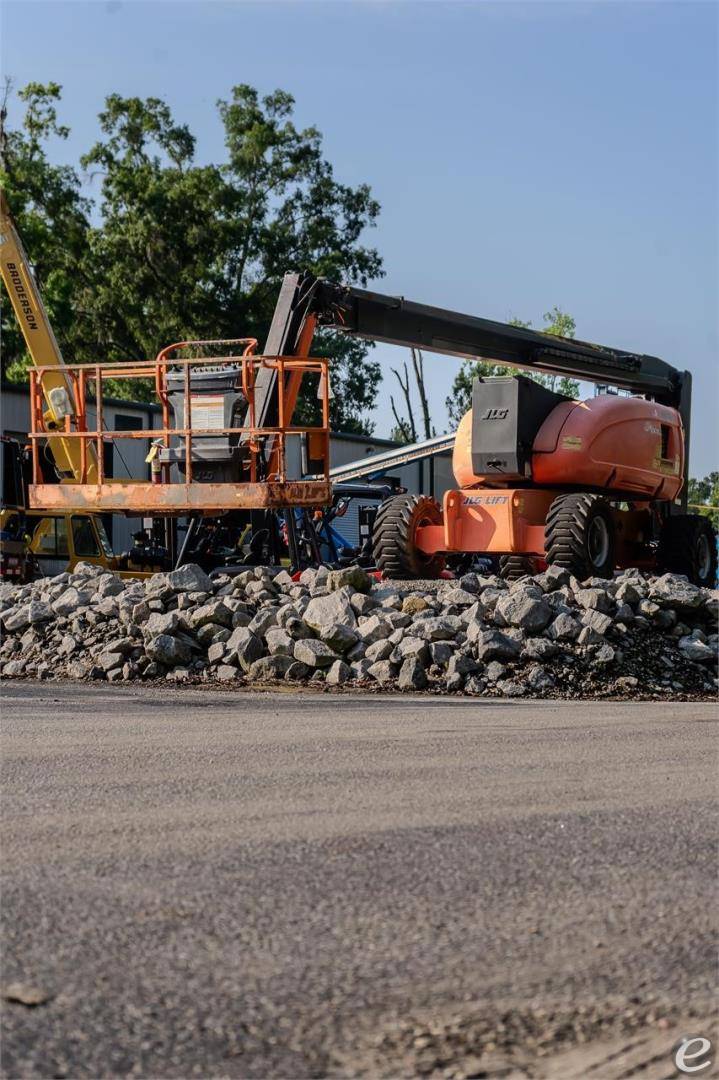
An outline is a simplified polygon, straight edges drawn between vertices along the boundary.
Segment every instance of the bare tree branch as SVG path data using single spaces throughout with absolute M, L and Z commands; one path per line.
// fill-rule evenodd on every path
M 394 399 L 390 394 L 390 399 L 392 410 L 396 423 L 398 432 L 402 440 L 408 443 L 412 441 L 408 427 L 407 422 L 399 416 Z
M 425 438 L 428 439 L 432 438 L 436 433 L 432 426 L 424 380 L 423 357 L 421 350 L 413 348 L 411 350 L 412 359 L 421 406 Z
M 401 387 L 405 400 L 409 420 L 402 422 L 402 426 L 408 430 L 411 442 L 417 442 L 417 433 L 413 412 L 409 384 L 409 375 L 406 364 L 407 363 L 403 363 L 404 379 L 396 369 L 391 369 L 395 375 Z

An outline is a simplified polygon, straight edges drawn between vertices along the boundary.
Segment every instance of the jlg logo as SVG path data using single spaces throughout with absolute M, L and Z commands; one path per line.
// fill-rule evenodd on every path
M 481 420 L 485 420 L 502 419 L 506 418 L 509 412 L 509 408 L 488 408 L 480 417 Z

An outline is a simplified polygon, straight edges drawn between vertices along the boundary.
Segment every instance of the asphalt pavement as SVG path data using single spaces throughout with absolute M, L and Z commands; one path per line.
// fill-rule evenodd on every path
M 281 1077 L 339 1075 L 675 1077 L 671 1047 L 681 1031 L 709 1029 L 714 1011 L 716 708 L 710 703 L 506 702 L 436 697 L 229 691 L 16 682 L 2 686 L 2 898 L 3 1076 Z

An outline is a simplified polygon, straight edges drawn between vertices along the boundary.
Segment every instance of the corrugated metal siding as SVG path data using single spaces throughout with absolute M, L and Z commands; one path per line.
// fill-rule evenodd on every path
M 18 437 L 23 437 L 28 432 L 30 424 L 29 396 L 28 392 L 20 392 L 3 390 L 0 400 L 0 426 L 3 434 L 12 434 Z

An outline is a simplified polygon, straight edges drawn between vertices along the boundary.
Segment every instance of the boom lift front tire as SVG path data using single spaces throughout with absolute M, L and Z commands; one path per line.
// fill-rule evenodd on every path
M 611 577 L 615 566 L 615 526 L 609 505 L 601 496 L 588 493 L 572 493 L 557 497 L 551 504 L 545 523 L 545 548 L 547 565 L 559 565 L 568 570 L 580 581 L 593 577 Z
M 658 562 L 661 569 L 674 573 L 684 575 L 695 585 L 714 588 L 717 577 L 717 541 L 716 532 L 708 518 L 700 515 L 678 515 L 669 515 L 663 524 L 660 536 L 658 554 Z
M 378 567 L 387 578 L 401 579 L 420 578 L 437 578 L 444 567 L 444 558 L 440 555 L 428 555 L 416 548 L 414 539 L 417 528 L 422 525 L 442 523 L 442 512 L 436 501 L 426 496 L 403 494 L 386 500 L 380 507 L 375 518 L 372 540 L 374 556 Z
M 533 576 L 538 572 L 536 562 L 532 557 L 521 555 L 502 555 L 499 560 L 499 574 L 502 579 L 510 581 L 515 581 L 527 576 Z

